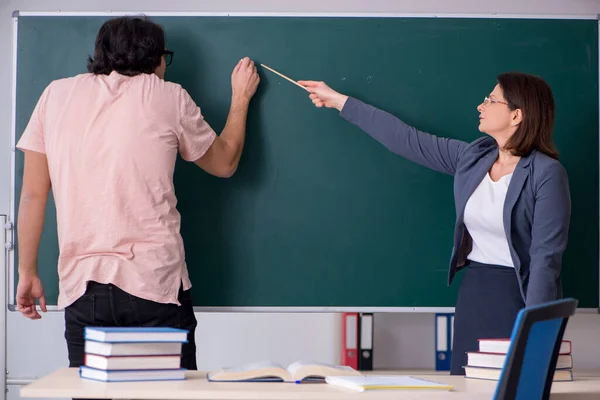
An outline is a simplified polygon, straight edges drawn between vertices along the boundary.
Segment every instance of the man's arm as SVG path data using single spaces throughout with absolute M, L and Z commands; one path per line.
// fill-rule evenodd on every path
M 46 155 L 35 151 L 24 150 L 25 155 L 23 184 L 18 214 L 18 249 L 19 259 L 18 272 L 19 276 L 16 297 L 17 309 L 26 317 L 34 320 L 42 318 L 36 308 L 36 300 L 39 299 L 41 311 L 46 312 L 46 304 L 43 286 L 37 271 L 37 263 L 40 240 L 43 229 L 46 205 L 51 185 Z
M 19 275 L 37 275 L 37 261 L 39 244 L 43 228 L 46 206 L 51 185 L 48 168 L 47 159 L 44 154 L 33 151 L 25 151 L 25 157 L 23 183 L 18 214 L 18 246 L 19 262 L 18 269 Z
M 243 98 L 232 98 L 231 106 L 226 124 L 220 136 L 216 137 L 213 143 L 202 157 L 194 163 L 207 172 L 213 175 L 224 178 L 229 178 L 235 173 L 240 160 L 245 139 L 246 123 L 249 101 Z
M 246 57 L 237 64 L 232 74 L 232 100 L 230 110 L 226 124 L 220 136 L 216 137 L 209 149 L 198 159 L 194 163 L 210 174 L 221 177 L 231 177 L 237 169 L 244 145 L 248 107 L 251 99 L 255 93 L 259 82 L 259 77 L 253 61 Z
M 19 255 L 18 276 L 19 274 L 16 297 L 17 309 L 26 317 L 32 319 L 40 319 L 41 316 L 36 309 L 36 300 L 39 300 L 41 311 L 46 312 L 46 307 L 43 286 L 38 274 L 37 267 L 38 252 L 44 221 L 46 204 L 51 185 L 47 160 L 45 153 L 44 126 L 46 100 L 51 90 L 50 84 L 42 94 L 16 147 L 24 152 L 24 164 L 23 183 L 18 213 L 18 251 Z

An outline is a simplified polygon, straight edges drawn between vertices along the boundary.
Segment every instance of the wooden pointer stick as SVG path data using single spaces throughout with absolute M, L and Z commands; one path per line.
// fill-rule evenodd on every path
M 286 76 L 282 74 L 263 64 L 261 64 L 261 66 L 280 76 L 285 79 L 294 84 L 302 88 L 307 91 L 308 91 L 308 89 L 297 82 Z

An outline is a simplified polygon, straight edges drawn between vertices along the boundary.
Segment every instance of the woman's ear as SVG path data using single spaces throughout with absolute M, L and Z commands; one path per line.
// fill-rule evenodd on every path
M 520 124 L 522 121 L 523 116 L 522 111 L 521 109 L 516 109 L 511 113 L 512 115 L 512 119 L 511 124 L 512 126 L 516 126 Z

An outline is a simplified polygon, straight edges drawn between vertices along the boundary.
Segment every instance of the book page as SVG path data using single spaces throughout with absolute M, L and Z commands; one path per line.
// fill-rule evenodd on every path
M 313 376 L 324 377 L 327 375 L 345 375 L 349 373 L 358 375 L 358 372 L 349 366 L 344 366 L 312 361 L 305 361 L 299 360 L 289 365 L 287 369 L 290 375 L 296 380 L 300 380 L 308 376 Z
M 254 380 L 258 379 L 263 380 L 271 380 L 276 377 L 286 381 L 290 379 L 288 372 L 279 364 L 268 361 L 263 361 L 261 362 L 251 363 L 236 367 L 226 367 L 219 370 L 208 372 L 208 380 L 221 381 L 235 381 Z
M 251 363 L 236 367 L 228 367 L 221 369 L 224 371 L 229 373 L 233 373 L 246 372 L 265 369 L 278 369 L 285 370 L 282 365 L 274 362 L 268 361 L 261 361 L 259 362 Z

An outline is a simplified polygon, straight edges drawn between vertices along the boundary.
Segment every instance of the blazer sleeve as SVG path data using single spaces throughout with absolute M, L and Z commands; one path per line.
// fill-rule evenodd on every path
M 364 103 L 350 96 L 339 114 L 346 120 L 360 128 L 391 151 L 409 160 L 434 170 L 452 175 L 455 174 L 460 157 L 468 143 L 458 140 L 438 137 L 428 133 L 422 132 L 407 124 L 391 114 Z
M 537 187 L 532 225 L 532 239 L 530 251 L 530 274 L 526 297 L 526 306 L 531 306 L 558 299 L 561 295 L 559 291 L 559 281 L 562 265 L 562 257 L 567 245 L 571 211 L 571 202 L 567 172 L 561 164 L 556 163 L 543 174 Z

